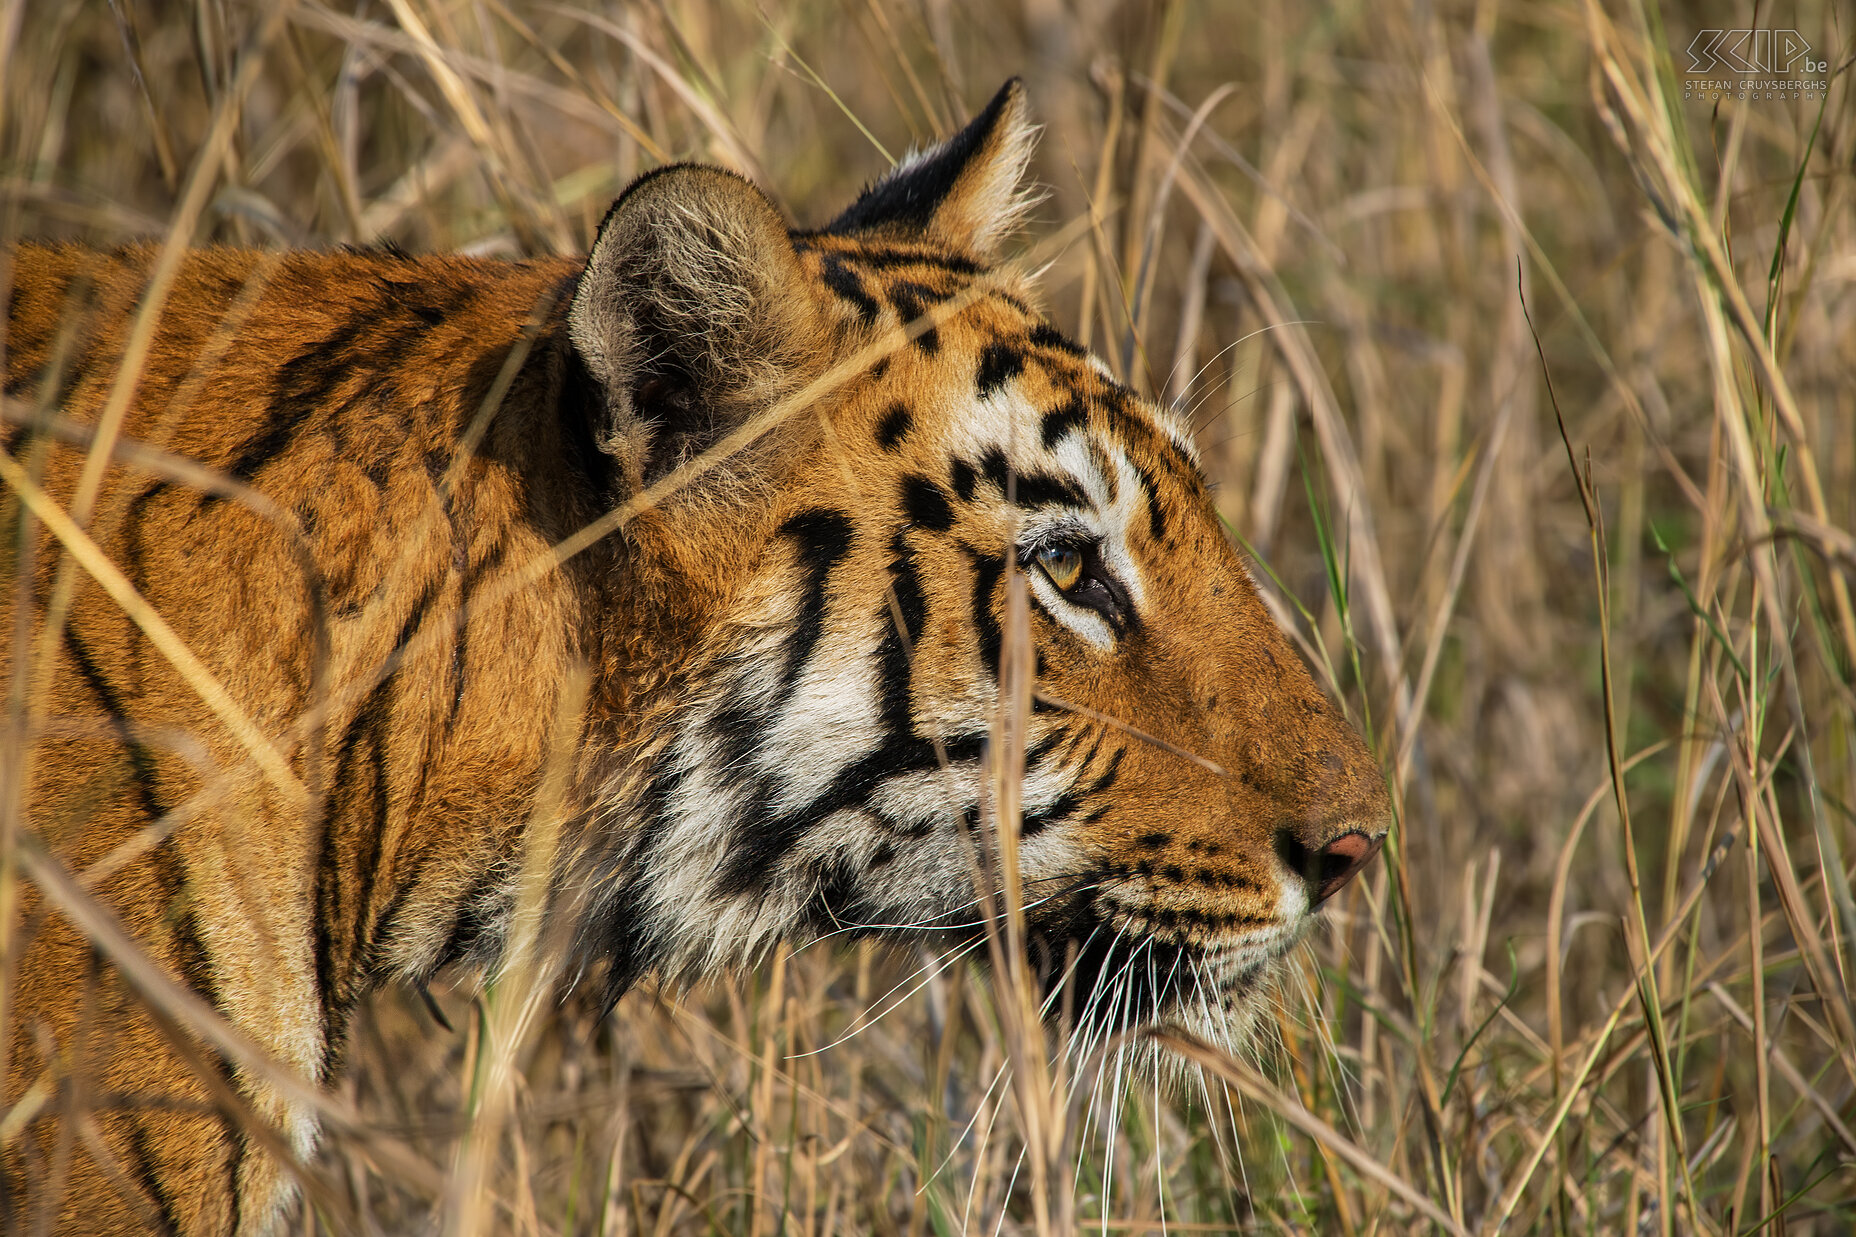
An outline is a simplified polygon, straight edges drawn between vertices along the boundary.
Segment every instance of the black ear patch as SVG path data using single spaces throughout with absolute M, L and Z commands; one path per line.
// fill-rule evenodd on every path
M 836 235 L 872 234 L 943 244 L 986 259 L 993 257 L 997 243 L 1014 229 L 1027 204 L 1021 185 L 1034 136 L 1021 79 L 1008 79 L 982 112 L 954 136 L 905 162 L 873 184 L 823 230 Z
M 984 110 L 956 134 L 870 186 L 824 230 L 832 234 L 846 234 L 894 226 L 925 231 L 938 207 L 948 198 L 960 176 L 981 149 L 988 135 L 996 128 L 1016 89 L 1022 89 L 1021 80 L 1015 77 L 1003 85 Z

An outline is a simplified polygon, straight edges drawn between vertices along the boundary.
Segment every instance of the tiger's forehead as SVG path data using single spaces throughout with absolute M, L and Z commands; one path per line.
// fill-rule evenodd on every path
M 873 422 L 868 428 L 884 452 L 909 456 L 924 449 L 954 455 L 954 484 L 963 486 L 963 454 L 970 469 L 998 471 L 1008 464 L 999 454 L 1089 454 L 1092 474 L 1112 476 L 1130 465 L 1156 497 L 1162 475 L 1195 495 L 1206 485 L 1190 435 L 1178 419 L 1120 384 L 1102 361 L 1058 331 L 1030 302 L 1026 283 L 1009 269 L 981 267 L 960 255 L 925 246 L 871 243 L 857 238 L 819 234 L 794 239 L 803 262 L 825 288 L 839 315 L 839 331 L 852 335 L 901 331 L 907 338 L 871 367 L 856 403 Z

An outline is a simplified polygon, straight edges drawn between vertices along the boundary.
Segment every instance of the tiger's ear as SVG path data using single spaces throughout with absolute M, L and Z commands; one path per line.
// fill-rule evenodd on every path
M 986 263 L 996 259 L 1002 246 L 1035 200 L 1023 184 L 1037 129 L 1029 120 L 1023 81 L 1015 77 L 1006 82 L 983 111 L 956 135 L 929 149 L 912 155 L 868 188 L 824 230 L 836 234 L 878 234 L 945 245 Z
M 626 189 L 604 218 L 568 309 L 567 338 L 595 387 L 594 433 L 599 447 L 613 458 L 633 488 L 651 482 L 809 378 L 821 335 L 815 301 L 781 214 L 760 190 L 734 174 L 712 167 L 677 165 L 646 174 Z

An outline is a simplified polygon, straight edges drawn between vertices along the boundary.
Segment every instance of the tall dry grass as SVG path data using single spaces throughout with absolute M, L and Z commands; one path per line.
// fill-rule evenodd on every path
M 383 994 L 362 1017 L 299 1231 L 786 1235 L 1105 1232 L 1848 1233 L 1856 1222 L 1856 1034 L 1851 1005 L 1856 783 L 1856 501 L 1856 111 L 1848 9 L 1833 4 L 1661 7 L 1639 0 L 1338 5 L 936 0 L 541 2 L 526 0 L 90 0 L 0 5 L 0 236 L 158 237 L 277 246 L 375 241 L 494 254 L 574 251 L 630 176 L 671 158 L 716 161 L 746 172 L 815 223 L 911 145 L 948 130 L 1010 73 L 1026 74 L 1045 131 L 1036 169 L 1050 191 L 1032 239 L 1071 230 L 1044 277 L 1052 314 L 1138 389 L 1188 408 L 1232 530 L 1252 547 L 1276 611 L 1383 756 L 1399 817 L 1383 862 L 1346 894 L 1286 977 L 1273 1025 L 1242 1061 L 1178 1040 L 1160 1049 L 1198 1063 L 1177 1095 L 1119 1076 L 1134 1045 L 1047 1067 L 1019 985 L 988 980 L 966 960 L 814 945 L 700 993 L 634 992 L 610 1019 L 536 992 L 523 971 L 488 986 Z M 1826 67 L 1770 98 L 1714 97 L 1687 68 L 1698 30 L 1735 24 L 1796 30 Z M 40 877 L 26 820 L 6 836 L 0 879 Z

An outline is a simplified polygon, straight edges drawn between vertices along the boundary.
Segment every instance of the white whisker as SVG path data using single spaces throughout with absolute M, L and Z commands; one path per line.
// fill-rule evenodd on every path
M 994 1230 L 994 1237 L 998 1237 L 1003 1225 L 1009 1205 L 1012 1190 L 1025 1160 L 1027 1149 L 1022 1148 L 1001 1200 L 999 1218 Z
M 924 1191 L 950 1163 L 986 1108 L 994 1090 L 1010 1071 L 1010 1058 L 1002 1062 L 993 1079 L 977 1104 L 973 1115 L 957 1137 L 951 1141 L 948 1154 L 930 1175 L 922 1183 L 917 1193 Z
M 860 1017 L 851 1030 L 832 1042 L 815 1049 L 788 1055 L 785 1059 L 789 1061 L 820 1054 L 844 1043 L 862 1033 L 900 1007 L 912 996 L 966 955 L 985 942 L 980 938 L 944 955 L 927 975 L 916 985 L 880 1012 L 866 1018 Z M 874 1004 L 874 1009 L 928 968 L 924 967 L 918 970 L 892 988 Z

